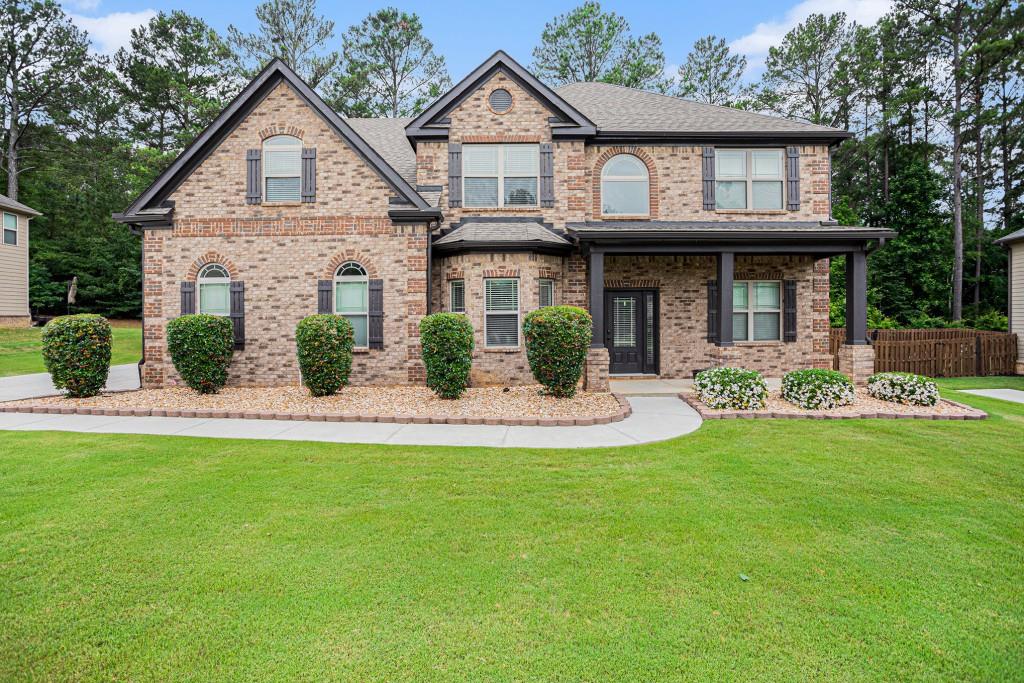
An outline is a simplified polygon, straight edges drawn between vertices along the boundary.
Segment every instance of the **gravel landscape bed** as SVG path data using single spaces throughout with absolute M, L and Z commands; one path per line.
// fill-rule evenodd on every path
M 847 419 L 870 418 L 895 419 L 899 418 L 945 420 L 980 419 L 987 417 L 986 412 L 943 398 L 934 406 L 906 405 L 879 400 L 869 395 L 866 389 L 858 387 L 855 391 L 856 397 L 852 404 L 831 409 L 811 410 L 801 408 L 782 398 L 778 390 L 769 391 L 765 407 L 757 410 L 735 410 L 710 408 L 700 401 L 693 392 L 679 393 L 680 398 L 692 406 L 705 419 L 759 418 L 798 419 Z
M 539 386 L 471 388 L 459 400 L 442 400 L 426 387 L 346 387 L 335 395 L 315 398 L 304 387 L 244 388 L 226 388 L 215 394 L 201 395 L 185 387 L 105 393 L 89 398 L 70 398 L 59 396 L 13 401 L 0 404 L 0 412 L 30 412 L 68 414 L 335 421 L 563 426 L 603 424 L 622 420 L 630 414 L 629 403 L 616 394 L 579 392 L 574 398 L 555 398 L 544 394 Z

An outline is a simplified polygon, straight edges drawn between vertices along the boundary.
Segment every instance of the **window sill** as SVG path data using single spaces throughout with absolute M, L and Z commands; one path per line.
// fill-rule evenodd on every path
M 352 351 L 353 354 L 367 354 L 371 351 L 369 347 L 354 347 Z
M 713 213 L 724 215 L 734 214 L 737 215 L 786 215 L 791 212 L 784 210 L 752 209 L 715 209 Z
M 784 345 L 784 342 L 780 340 L 760 340 L 756 341 L 734 341 L 734 346 L 740 346 L 749 348 L 754 347 L 775 347 Z
M 518 212 L 524 212 L 535 213 L 542 210 L 542 208 L 538 206 L 495 207 L 490 207 L 468 206 L 463 205 L 460 210 L 465 211 L 509 212 L 513 213 Z
M 506 354 L 519 353 L 522 349 L 518 346 L 514 347 L 485 347 L 483 350 L 484 353 L 491 353 Z
M 274 207 L 295 207 L 302 206 L 304 202 L 298 201 L 266 201 L 261 203 L 263 206 Z
M 599 217 L 603 220 L 650 220 L 651 218 L 650 214 L 637 214 L 633 215 L 629 214 L 603 214 Z

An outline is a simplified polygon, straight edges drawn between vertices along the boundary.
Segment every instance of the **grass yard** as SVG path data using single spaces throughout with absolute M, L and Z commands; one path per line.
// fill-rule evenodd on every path
M 712 421 L 690 436 L 649 446 L 583 452 L 366 446 L 61 433 L 0 433 L 0 680 L 265 681 L 291 680 L 616 681 L 709 680 L 1020 680 L 1024 675 L 1024 405 L 947 392 L 947 396 L 990 411 L 992 419 L 978 422 L 870 421 Z M 943 382 L 944 388 L 993 385 L 1024 388 L 1024 378 Z
M 41 328 L 18 328 L 0 327 L 0 377 L 46 372 L 42 357 Z M 141 326 L 113 326 L 112 365 L 132 363 L 138 362 L 141 357 L 142 333 Z

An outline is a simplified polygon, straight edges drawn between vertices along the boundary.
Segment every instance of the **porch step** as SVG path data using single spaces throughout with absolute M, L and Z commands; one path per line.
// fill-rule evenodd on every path
M 627 396 L 664 396 L 669 395 L 674 396 L 692 387 L 693 381 L 689 379 L 651 379 L 629 378 L 614 378 L 609 379 L 610 391 Z

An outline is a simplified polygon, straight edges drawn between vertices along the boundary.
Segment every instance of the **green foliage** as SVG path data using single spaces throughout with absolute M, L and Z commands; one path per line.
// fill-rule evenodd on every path
M 440 397 L 446 399 L 459 399 L 468 385 L 474 345 L 474 335 L 472 326 L 466 315 L 453 313 L 436 313 L 424 317 L 420 322 L 421 354 L 426 368 L 427 386 Z
M 337 315 L 320 314 L 306 317 L 299 322 L 296 329 L 297 356 L 303 383 L 315 397 L 332 395 L 348 383 L 353 359 L 354 333 L 351 324 L 345 317 Z
M 764 407 L 768 393 L 766 382 L 760 372 L 739 368 L 720 367 L 704 370 L 697 374 L 694 383 L 694 388 L 699 399 L 708 407 L 717 409 L 756 410 Z
M 748 88 L 743 86 L 741 80 L 747 66 L 746 56 L 731 53 L 730 49 L 723 38 L 710 35 L 698 39 L 694 44 L 684 63 L 678 69 L 679 82 L 677 94 L 681 97 L 716 105 L 731 106 L 748 96 Z
M 781 395 L 786 400 L 802 408 L 809 409 L 829 409 L 850 404 L 855 400 L 854 384 L 847 376 L 835 370 L 817 369 L 804 369 L 786 373 L 783 378 Z
M 167 346 L 174 366 L 184 382 L 195 391 L 205 394 L 217 393 L 227 383 L 229 367 L 233 356 L 233 325 L 228 317 L 200 314 L 182 316 L 167 322 Z
M 981 330 L 1007 332 L 1009 323 L 1008 316 L 995 311 L 990 311 L 967 321 L 970 328 Z
M 55 318 L 46 325 L 42 333 L 43 357 L 46 368 L 51 375 L 54 386 L 60 389 L 65 389 L 69 397 L 87 397 L 97 395 L 105 384 L 109 373 L 112 343 L 111 327 L 105 319 L 98 315 L 82 314 Z
M 932 406 L 939 401 L 939 392 L 935 382 L 926 377 L 908 373 L 888 372 L 875 374 L 868 378 L 868 393 L 873 397 L 881 400 L 909 405 Z
M 524 318 L 523 329 L 528 359 L 533 376 L 552 395 L 558 397 L 574 397 L 585 365 L 587 352 L 592 336 L 592 318 L 586 310 L 571 306 L 552 306 L 537 309 L 528 313 Z

